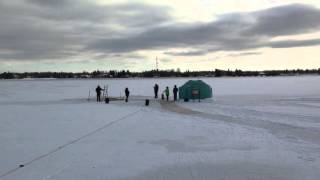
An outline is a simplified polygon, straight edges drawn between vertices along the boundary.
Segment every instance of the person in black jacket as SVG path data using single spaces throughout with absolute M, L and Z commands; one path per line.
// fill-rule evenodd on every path
M 128 100 L 130 92 L 128 88 L 125 88 L 125 94 L 126 98 L 125 101 L 128 102 Z
M 174 99 L 174 101 L 177 101 L 177 97 L 178 89 L 176 85 L 175 85 L 173 89 Z
M 100 102 L 101 100 L 101 92 L 103 89 L 98 85 L 96 89 L 97 98 L 97 102 Z
M 155 84 L 154 88 L 154 92 L 155 98 L 158 98 L 158 92 L 159 88 L 158 84 Z

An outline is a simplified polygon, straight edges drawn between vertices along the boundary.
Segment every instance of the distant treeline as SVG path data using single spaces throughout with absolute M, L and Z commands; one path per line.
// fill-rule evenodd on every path
M 227 76 L 231 77 L 254 76 L 284 76 L 307 75 L 320 75 L 320 68 L 318 69 L 310 69 L 302 70 L 304 69 L 288 70 L 277 70 L 255 71 L 247 71 L 237 70 L 233 71 L 229 70 L 223 70 L 217 69 L 210 71 L 187 71 L 181 72 L 179 69 L 175 70 L 155 70 L 139 72 L 131 72 L 128 70 L 117 71 L 117 70 L 104 71 L 82 72 L 78 73 L 68 72 L 27 72 L 23 73 L 5 72 L 0 74 L 0 79 L 15 79 L 38 78 L 91 78 L 120 78 L 143 77 L 222 77 Z

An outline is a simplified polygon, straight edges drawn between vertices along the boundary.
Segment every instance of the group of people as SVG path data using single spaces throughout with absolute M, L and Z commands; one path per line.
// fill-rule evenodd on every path
M 166 100 L 169 101 L 170 91 L 168 85 L 163 92 L 162 95 L 162 99 L 164 99 L 164 95 L 166 96 Z M 154 98 L 158 99 L 156 98 L 158 98 L 159 85 L 157 84 L 155 84 L 154 89 Z M 174 97 L 174 101 L 178 101 L 177 100 L 178 89 L 176 85 L 174 85 L 173 92 Z
M 102 91 L 106 90 L 102 88 L 98 85 L 96 89 L 97 101 L 97 102 L 101 102 L 101 91 Z M 166 96 L 166 100 L 169 101 L 170 91 L 168 85 L 162 93 L 162 98 L 163 100 L 165 95 Z M 158 98 L 159 86 L 160 85 L 156 84 L 154 86 L 154 98 L 156 99 Z M 173 92 L 174 97 L 174 101 L 177 101 L 177 95 L 179 90 L 178 89 L 176 85 L 174 85 Z M 125 100 L 127 103 L 129 98 L 130 92 L 128 88 L 127 86 L 125 89 Z

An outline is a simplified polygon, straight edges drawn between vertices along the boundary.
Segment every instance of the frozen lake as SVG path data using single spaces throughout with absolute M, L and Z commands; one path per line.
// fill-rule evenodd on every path
M 145 107 L 143 99 L 152 95 L 154 83 L 158 83 L 161 91 L 166 85 L 172 89 L 173 85 L 180 86 L 188 80 L 196 78 L 123 79 L 69 80 L 4 80 L 0 82 L 0 180 L 23 180 L 45 179 L 64 180 L 75 179 L 79 180 L 96 179 L 142 180 L 159 179 L 186 180 L 190 179 L 209 180 L 215 179 L 242 180 L 252 179 L 265 180 L 318 180 L 320 175 L 320 76 L 301 76 L 296 77 L 223 78 L 199 78 L 213 87 L 213 99 L 197 102 L 186 102 L 168 103 L 152 100 L 150 106 Z M 133 97 L 129 102 L 113 101 L 108 104 L 87 101 L 89 90 L 94 97 L 94 89 L 99 84 L 108 86 L 110 96 L 123 96 L 125 87 L 129 88 Z

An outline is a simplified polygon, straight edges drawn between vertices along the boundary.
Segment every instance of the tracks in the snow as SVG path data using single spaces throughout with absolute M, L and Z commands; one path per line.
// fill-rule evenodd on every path
M 320 130 L 315 128 L 298 127 L 293 125 L 263 120 L 257 118 L 249 117 L 248 118 L 218 114 L 213 114 L 189 109 L 178 105 L 174 102 L 170 102 L 160 101 L 161 107 L 166 110 L 172 112 L 180 114 L 185 115 L 204 118 L 209 119 L 242 125 L 249 126 L 257 128 L 262 128 L 267 130 L 271 133 L 275 135 L 280 138 L 285 138 L 293 140 L 301 140 L 313 143 L 320 145 Z

